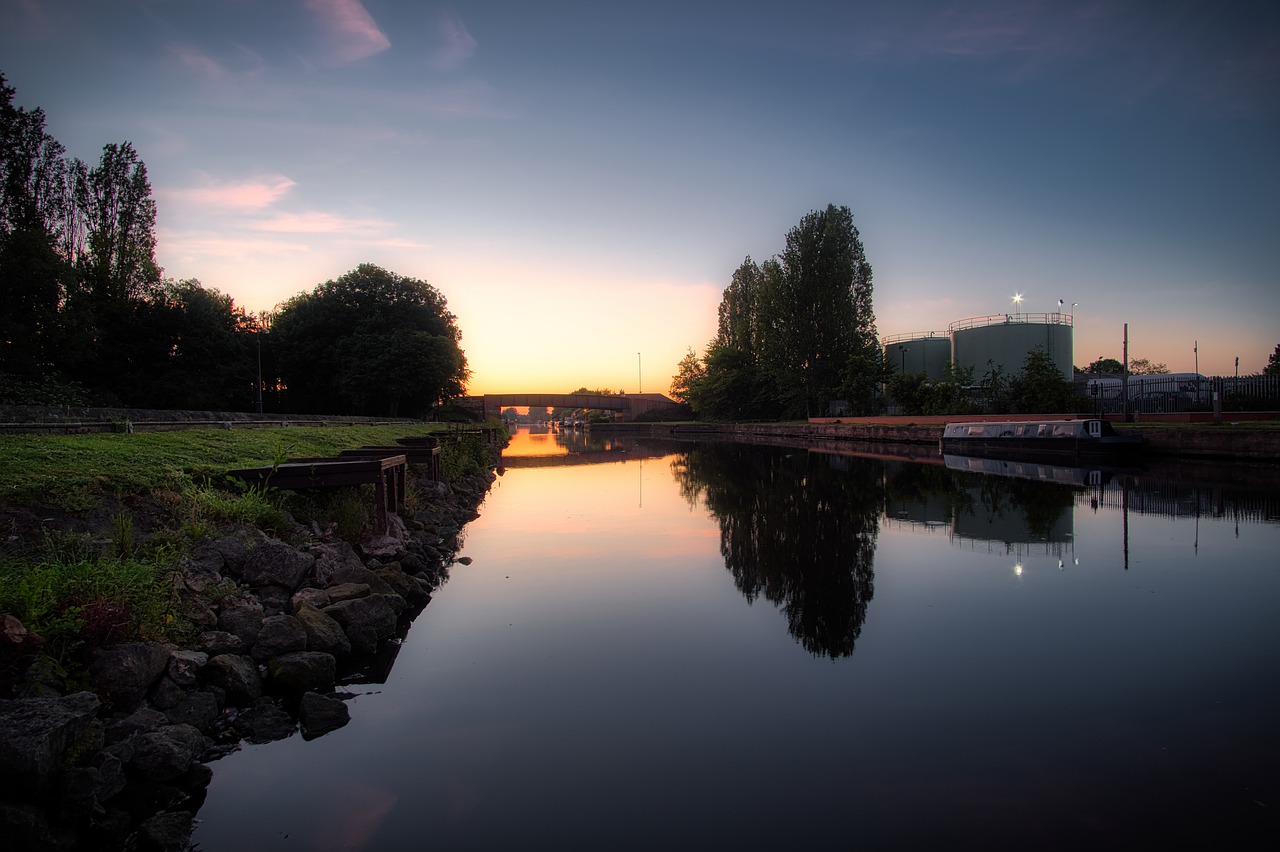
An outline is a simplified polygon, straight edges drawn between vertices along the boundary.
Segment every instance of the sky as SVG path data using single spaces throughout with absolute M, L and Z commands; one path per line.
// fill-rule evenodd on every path
M 664 392 L 688 347 L 701 354 L 715 333 L 718 299 L 745 256 L 761 261 L 784 250 L 786 233 L 807 213 L 833 203 L 851 208 L 873 273 L 876 324 L 881 336 L 946 330 L 953 321 L 1014 310 L 1073 313 L 1075 365 L 1121 355 L 1126 322 L 1131 355 L 1210 375 L 1258 373 L 1280 338 L 1280 2 L 920 0 L 857 2 L 464 2 L 450 5 L 402 0 L 0 0 L 0 66 L 21 106 L 45 109 L 49 130 L 73 155 L 93 165 L 105 144 L 131 141 L 146 164 L 158 207 L 157 256 L 167 278 L 199 280 L 262 312 L 366 262 L 433 284 L 456 314 L 476 393 L 569 391 L 581 387 Z

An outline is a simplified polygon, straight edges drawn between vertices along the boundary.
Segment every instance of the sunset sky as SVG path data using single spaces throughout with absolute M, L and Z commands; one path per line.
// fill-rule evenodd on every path
M 196 278 L 258 311 L 368 262 L 433 283 L 457 314 L 476 392 L 565 391 L 581 386 L 664 392 L 687 346 L 700 352 L 714 333 L 719 295 L 746 254 L 760 261 L 783 250 L 786 230 L 827 202 L 851 207 L 874 272 L 876 322 L 881 335 L 938 330 L 961 318 L 1009 311 L 1020 292 L 1023 312 L 1048 312 L 1076 302 L 1075 364 L 1120 355 L 1123 323 L 1129 323 L 1130 353 L 1186 370 L 1216 375 L 1261 371 L 1280 338 L 1280 3 L 962 0 L 874 2 L 465 2 L 449 5 L 401 0 L 0 0 L 0 65 L 22 106 L 44 108 L 50 132 L 75 156 L 94 164 L 104 144 L 131 140 L 146 163 L 158 205 L 158 258 L 169 278 Z

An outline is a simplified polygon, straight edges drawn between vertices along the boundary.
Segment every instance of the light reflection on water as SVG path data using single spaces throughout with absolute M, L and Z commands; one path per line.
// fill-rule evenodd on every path
M 410 631 L 388 680 L 351 701 L 352 724 L 308 744 L 298 738 L 250 749 L 219 762 L 195 839 L 203 849 L 600 848 L 802 848 L 819 844 L 887 848 L 966 843 L 1039 848 L 1117 847 L 1209 836 L 1220 849 L 1250 829 L 1270 829 L 1280 801 L 1276 780 L 1280 590 L 1280 530 L 1270 498 L 1213 486 L 1192 490 L 1121 476 L 1075 486 L 954 471 L 945 467 L 816 455 L 798 449 L 699 444 L 676 452 L 621 440 L 602 463 L 507 469 L 465 535 L 467 556 Z

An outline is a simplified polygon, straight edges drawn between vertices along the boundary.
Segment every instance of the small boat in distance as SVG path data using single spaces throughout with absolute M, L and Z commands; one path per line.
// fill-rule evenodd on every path
M 987 422 L 959 422 L 946 424 L 940 443 L 940 452 L 961 455 L 992 457 L 1049 457 L 1053 458 L 1110 457 L 1139 453 L 1145 448 L 1145 439 L 1136 435 L 1119 435 L 1106 419 L 1090 419 Z

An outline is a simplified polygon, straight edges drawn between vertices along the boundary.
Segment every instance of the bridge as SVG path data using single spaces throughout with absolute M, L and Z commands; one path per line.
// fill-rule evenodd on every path
M 591 409 L 619 412 L 622 420 L 629 420 L 649 410 L 675 404 L 673 400 L 661 393 L 611 395 L 582 393 L 502 393 L 463 397 L 455 402 L 461 407 L 475 412 L 485 419 L 499 416 L 502 409 L 515 406 L 529 406 L 535 408 Z

